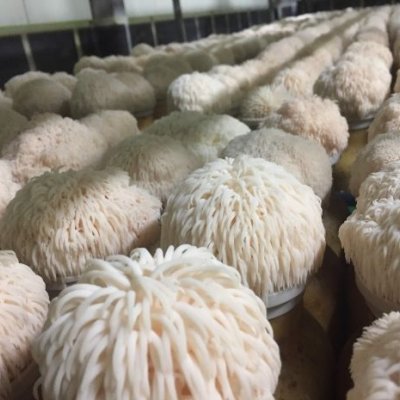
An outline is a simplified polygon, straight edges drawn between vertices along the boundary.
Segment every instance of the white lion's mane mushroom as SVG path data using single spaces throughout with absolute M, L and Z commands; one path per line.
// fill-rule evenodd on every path
M 83 124 L 101 134 L 107 142 L 109 147 L 113 147 L 117 145 L 122 141 L 130 138 L 140 133 L 135 117 L 127 111 L 119 110 L 104 110 L 87 116 L 79 121 Z
M 368 141 L 372 141 L 377 135 L 393 131 L 400 132 L 400 94 L 394 94 L 383 104 L 381 108 L 376 115 L 374 119 L 370 125 L 368 129 Z
M 90 69 L 105 70 L 105 64 L 104 59 L 96 56 L 82 56 L 74 66 L 74 74 L 76 75 L 81 71 L 85 69 Z
M 292 65 L 280 71 L 275 77 L 273 82 L 273 86 L 283 86 L 287 91 L 296 96 L 311 95 L 313 94 L 313 86 L 321 72 L 328 63 L 324 59 L 322 55 L 318 57 L 309 56 L 302 60 L 296 62 Z
M 233 66 L 229 65 L 217 65 L 211 69 L 209 73 L 212 75 L 217 74 L 221 74 L 226 75 L 235 79 L 238 83 L 243 91 L 249 89 L 251 83 L 249 77 L 246 73 L 245 69 L 237 65 Z
M 163 136 L 169 136 L 177 138 L 184 138 L 188 130 L 193 126 L 197 126 L 204 118 L 204 114 L 199 112 L 189 111 L 183 111 L 181 112 L 175 111 L 166 116 L 161 118 L 157 120 L 142 132 L 152 134 Z
M 0 222 L 0 248 L 9 248 L 14 250 L 22 261 L 28 264 L 49 283 L 63 282 L 64 278 L 75 277 L 82 273 L 86 260 L 95 257 L 101 258 L 111 254 L 127 253 L 136 247 L 152 245 L 158 238 L 160 229 L 159 224 L 161 202 L 144 190 L 131 184 L 127 172 L 115 169 L 109 169 L 101 171 L 86 170 L 46 173 L 30 181 L 19 191 L 10 204 Z
M 5 93 L 8 97 L 13 98 L 18 89 L 24 84 L 28 82 L 33 80 L 46 78 L 50 80 L 51 79 L 50 74 L 40 71 L 30 71 L 13 77 L 6 82 L 4 86 L 5 90 Z
M 138 63 L 135 57 L 127 56 L 121 56 L 111 55 L 104 58 L 105 70 L 110 73 L 114 72 L 129 73 L 140 73 L 142 69 Z
M 206 72 L 210 70 L 217 62 L 215 58 L 204 50 L 196 49 L 198 50 L 190 50 L 184 53 L 183 55 L 185 59 L 190 65 L 194 72 L 195 71 L 202 72 Z
M 292 174 L 302 183 L 309 186 L 313 189 L 315 194 L 323 200 L 327 198 L 330 192 L 332 184 L 332 172 L 330 160 L 323 147 L 317 143 L 299 136 L 294 136 L 278 129 L 270 128 L 272 129 L 264 128 L 238 137 L 232 140 L 222 152 L 221 157 L 225 157 L 234 158 L 241 154 L 245 154 L 255 157 L 263 158 L 268 161 L 281 165 L 286 170 Z
M 262 119 L 266 117 L 270 114 L 278 110 L 284 102 L 293 96 L 283 87 L 262 86 L 252 91 L 245 96 L 241 102 L 239 114 L 241 119 L 245 120 L 252 119 Z
M 372 117 L 382 104 L 389 93 L 392 77 L 390 71 L 383 62 L 376 59 L 370 59 L 366 57 L 358 57 L 357 62 L 353 60 L 342 60 L 334 66 L 327 68 L 320 76 L 314 86 L 314 92 L 318 95 L 325 98 L 330 98 L 338 103 L 341 112 L 349 121 L 356 122 Z
M 0 251 L 0 398 L 5 399 L 13 398 L 16 393 L 11 393 L 13 384 L 15 388 L 22 385 L 26 391 L 33 389 L 29 385 L 35 383 L 24 380 L 23 375 L 33 362 L 31 348 L 33 341 L 42 330 L 47 316 L 49 298 L 43 280 L 38 276 L 27 266 L 19 263 L 14 253 L 10 251 Z
M 13 176 L 12 171 L 11 163 L 7 160 L 0 159 L 0 220 L 3 215 L 8 204 L 14 197 L 16 193 L 21 187 L 21 186 L 16 180 Z
M 251 58 L 256 57 L 260 50 L 259 43 L 257 38 L 245 37 L 237 38 L 232 41 L 231 47 L 234 54 L 236 63 L 238 64 L 242 63 Z
M 136 73 L 122 72 L 114 73 L 113 76 L 126 85 L 131 91 L 133 98 L 133 110 L 131 111 L 135 116 L 152 115 L 156 102 L 155 92 L 151 84 L 144 78 L 140 75 Z
M 159 100 L 163 100 L 166 98 L 169 85 L 182 74 L 187 74 L 192 72 L 192 69 L 189 63 L 181 56 L 176 55 L 168 56 L 165 54 L 160 55 L 155 55 L 151 57 L 144 67 L 143 76 L 148 80 L 155 90 L 156 98 Z
M 164 254 L 158 249 L 153 258 L 146 249 L 137 249 L 128 257 L 118 255 L 102 260 L 93 260 L 88 263 L 86 272 L 77 284 L 65 290 L 51 304 L 45 329 L 34 344 L 33 354 L 40 367 L 42 378 L 42 392 L 45 399 L 50 400 L 84 397 L 88 399 L 176 399 L 272 399 L 277 383 L 281 365 L 278 346 L 273 338 L 272 329 L 267 319 L 264 305 L 252 292 L 241 284 L 239 274 L 233 269 L 219 262 L 206 250 L 184 245 L 175 249 L 170 247 Z
M 106 162 L 106 166 L 119 168 L 126 171 L 133 180 L 136 185 L 145 189 L 150 193 L 158 197 L 165 202 L 173 189 L 191 172 L 200 166 L 201 162 L 188 150 L 179 141 L 167 136 L 159 136 L 148 134 L 141 134 L 124 141 L 111 152 Z
M 31 178 L 53 169 L 79 169 L 99 163 L 107 150 L 107 143 L 105 138 L 100 134 L 77 121 L 56 115 L 49 114 L 41 116 L 42 120 L 38 119 L 33 128 L 25 131 L 3 148 L 2 153 L 3 158 L 11 161 L 14 175 L 18 182 L 25 183 Z
M 345 252 L 347 261 L 353 263 L 357 280 L 370 294 L 366 294 L 373 307 L 376 307 L 373 297 L 381 299 L 380 301 L 390 305 L 390 309 L 400 309 L 399 285 L 400 277 L 398 266 L 398 242 L 400 214 L 400 199 L 389 196 L 400 189 L 397 181 L 397 190 L 391 188 L 385 193 L 375 192 L 379 197 L 375 199 L 370 198 L 368 188 L 365 188 L 360 204 L 350 217 L 344 222 L 339 231 L 339 237 Z M 368 185 L 369 178 L 363 183 L 362 187 Z M 385 304 L 378 307 L 386 307 Z
M 248 126 L 236 119 L 228 115 L 218 115 L 210 114 L 204 115 L 198 112 L 174 112 L 169 115 L 157 121 L 144 131 L 145 134 L 149 133 L 161 136 L 169 136 L 181 141 L 183 145 L 197 156 L 202 162 L 207 162 L 216 159 L 228 143 L 234 138 L 249 132 Z
M 394 93 L 399 93 L 400 91 L 400 67 L 397 71 L 396 76 L 395 84 L 393 89 Z
M 220 44 L 216 44 L 215 46 L 210 49 L 212 56 L 216 59 L 218 64 L 221 65 L 231 65 L 235 64 L 235 60 L 234 55 L 232 50 L 228 45 Z
M 379 60 L 383 62 L 389 69 L 393 62 L 393 57 L 391 51 L 387 47 L 380 44 L 369 41 L 365 42 L 361 41 L 362 42 L 354 42 L 346 49 L 346 53 L 343 55 L 342 59 L 347 59 L 351 60 L 361 56 L 361 57 L 369 59 L 374 58 Z
M 279 72 L 274 81 L 274 86 L 283 87 L 290 93 L 294 96 L 311 95 L 313 92 L 313 81 L 310 75 L 310 71 L 304 69 L 298 68 L 288 68 Z
M 136 45 L 131 49 L 131 55 L 135 57 L 141 57 L 139 56 L 149 55 L 155 52 L 156 50 L 150 45 L 146 43 L 140 43 Z
M 350 368 L 354 386 L 347 394 L 347 400 L 359 400 L 363 399 L 374 400 L 382 399 L 389 400 L 397 400 L 400 389 L 399 367 L 400 361 L 400 312 L 391 312 L 386 314 L 365 329 L 361 337 L 354 343 L 353 352 Z
M 153 55 L 149 58 L 145 66 L 144 77 L 146 75 L 146 71 L 156 68 L 161 65 L 163 65 L 176 72 L 176 77 L 182 74 L 193 72 L 193 71 L 190 65 L 181 54 L 174 54 L 158 53 L 160 54 Z
M 357 199 L 357 211 L 360 213 L 365 213 L 370 206 L 376 201 L 393 199 L 400 200 L 400 161 L 390 163 L 380 171 L 372 173 L 368 176 L 360 186 L 359 195 Z
M 265 62 L 257 59 L 249 60 L 242 64 L 240 67 L 243 71 L 245 75 L 247 75 L 250 84 L 249 86 L 250 88 L 266 84 L 266 71 Z
M 55 113 L 64 116 L 68 115 L 70 111 L 69 102 L 71 98 L 71 92 L 62 84 L 47 78 L 38 78 L 40 79 L 31 80 L 21 85 L 15 93 L 13 97 L 13 109 L 29 118 L 36 114 L 43 113 Z
M 166 98 L 169 85 L 180 75 L 176 71 L 169 67 L 162 64 L 157 65 L 146 71 L 145 69 L 144 76 L 150 83 L 154 89 L 157 100 L 165 100 Z
M 85 69 L 77 75 L 78 81 L 75 86 L 71 99 L 71 113 L 74 118 L 80 118 L 95 112 L 108 109 L 113 110 L 121 110 L 134 111 L 134 98 L 129 87 L 111 74 L 101 70 Z
M 210 74 L 211 76 L 219 81 L 225 85 L 227 92 L 227 96 L 228 94 L 231 99 L 232 113 L 236 112 L 242 100 L 243 94 L 240 83 L 231 76 L 219 73 L 214 73 Z
M 0 110 L 5 109 L 11 109 L 12 107 L 12 98 L 7 97 L 1 89 L 0 90 Z
M 233 54 L 234 58 L 234 64 L 239 65 L 243 63 L 245 61 L 246 57 L 245 51 L 241 43 L 235 43 L 236 38 L 231 38 L 228 42 L 229 47 Z
M 161 224 L 161 247 L 166 248 L 170 245 L 178 245 L 184 243 L 208 247 L 219 260 L 238 269 L 244 283 L 266 302 L 269 294 L 304 283 L 309 275 L 320 267 L 325 247 L 325 232 L 322 221 L 320 200 L 313 192 L 311 188 L 301 183 L 292 175 L 279 166 L 261 159 L 242 155 L 234 159 L 216 160 L 193 172 L 175 191 L 168 200 Z
M 362 30 L 356 35 L 354 39 L 357 43 L 367 43 L 378 44 L 382 46 L 387 48 L 389 44 L 388 35 L 385 27 L 385 31 L 377 27 L 373 27 L 371 26 L 364 30 Z
M 64 86 L 72 93 L 75 86 L 77 82 L 77 78 L 76 77 L 65 72 L 57 72 L 52 75 L 51 78 L 55 81 L 63 85 Z
M 222 113 L 228 111 L 231 107 L 231 102 L 228 93 L 229 91 L 223 83 L 210 74 L 194 72 L 194 73 L 182 75 L 171 83 L 168 89 L 167 96 L 168 109 L 172 111 L 176 110 L 181 111 L 197 111 L 207 113 L 213 112 L 216 113 Z
M 0 151 L 7 144 L 28 127 L 28 122 L 27 118 L 15 111 L 9 108 L 0 108 Z
M 342 152 L 347 146 L 349 134 L 346 119 L 341 116 L 338 106 L 332 101 L 328 99 L 322 99 L 317 96 L 305 96 L 292 98 L 284 101 L 280 108 L 265 119 L 263 125 L 267 127 L 279 128 L 289 133 L 313 140 L 322 145 L 325 149 L 332 161 L 336 161 Z
M 364 180 L 373 172 L 377 172 L 383 169 L 392 162 L 400 161 L 400 135 L 396 132 L 391 132 L 378 135 L 361 150 L 352 166 L 349 187 L 350 191 L 354 196 L 358 196 L 359 189 Z

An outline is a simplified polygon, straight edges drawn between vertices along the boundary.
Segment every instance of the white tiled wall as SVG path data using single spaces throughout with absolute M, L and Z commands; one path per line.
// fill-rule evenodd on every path
M 259 9 L 268 7 L 268 0 L 181 0 L 181 5 L 183 13 L 206 13 L 212 11 L 220 12 L 245 10 L 254 9 Z M 173 14 L 173 9 L 172 0 L 124 0 L 126 9 L 129 17 L 140 17 Z
M 28 23 L 42 23 L 59 22 L 79 20 L 86 20 L 91 19 L 91 14 L 89 0 L 0 0 L 0 26 L 22 25 Z
M 17 25 L 21 25 L 27 23 L 27 19 L 24 7 L 23 0 L 0 0 L 0 26 Z
M 168 15 L 173 15 L 173 5 L 172 0 L 124 0 L 126 11 L 129 17 L 143 17 L 147 16 Z
M 246 10 L 263 9 L 267 8 L 269 3 L 268 0 L 231 0 L 227 2 L 229 2 L 231 6 L 231 10 Z
M 219 12 L 249 10 L 253 9 L 257 9 L 266 8 L 268 5 L 268 0 L 181 0 L 182 11 L 187 13 L 194 12 L 203 12 L 214 11 Z
M 58 22 L 78 20 L 86 20 L 91 19 L 91 14 L 89 0 L 22 0 L 25 1 L 28 17 L 30 23 L 41 23 Z
M 19 25 L 29 23 L 42 23 L 59 22 L 79 20 L 87 20 L 91 19 L 91 14 L 89 0 L 0 0 L 0 26 Z M 181 0 L 181 4 L 183 13 L 206 13 L 210 11 L 223 12 L 236 11 L 263 8 L 268 6 L 268 0 Z M 127 13 L 129 17 L 142 17 L 162 15 L 173 15 L 173 9 L 172 0 L 124 0 Z
M 181 5 L 183 13 L 187 13 L 194 12 L 192 13 L 201 12 L 207 12 L 211 10 L 214 11 L 218 11 L 226 7 L 224 3 L 229 3 L 229 0 L 225 1 L 226 0 L 204 0 L 200 1 L 196 0 L 181 0 Z

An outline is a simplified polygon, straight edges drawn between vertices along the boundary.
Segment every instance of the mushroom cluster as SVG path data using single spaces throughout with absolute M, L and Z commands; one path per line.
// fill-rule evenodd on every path
M 43 397 L 50 400 L 75 398 L 82 395 L 90 399 L 111 397 L 117 400 L 127 398 L 168 398 L 172 399 L 197 398 L 271 399 L 276 387 L 280 368 L 279 348 L 273 339 L 271 326 L 266 318 L 265 306 L 249 289 L 243 286 L 237 271 L 217 261 L 207 250 L 184 245 L 176 248 L 169 247 L 164 253 L 158 249 L 153 256 L 146 249 L 137 249 L 129 256 L 116 255 L 103 260 L 91 260 L 77 284 L 67 289 L 51 304 L 47 321 L 43 332 L 34 343 L 33 354 L 40 367 Z
M 353 355 L 351 362 L 351 374 L 355 386 L 347 393 L 347 400 L 372 399 L 386 399 L 395 400 L 398 395 L 400 388 L 399 369 L 400 353 L 399 355 L 400 339 L 400 312 L 391 312 L 378 319 L 370 326 L 366 328 L 362 335 L 357 341 L 354 346 Z

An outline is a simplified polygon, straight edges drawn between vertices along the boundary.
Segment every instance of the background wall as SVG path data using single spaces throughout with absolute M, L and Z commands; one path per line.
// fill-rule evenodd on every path
M 58 71 L 73 72 L 74 63 L 83 55 L 96 55 L 102 57 L 113 54 L 129 54 L 132 46 L 142 42 L 155 45 L 179 41 L 179 36 L 174 18 L 172 0 L 124 0 L 127 15 L 129 19 L 128 23 L 119 21 L 110 21 L 100 24 L 93 24 L 89 0 L 0 0 L 0 87 L 13 76 L 34 69 L 52 73 Z M 268 22 L 268 0 L 181 0 L 186 36 L 187 41 L 196 40 L 214 33 L 232 33 L 252 25 Z
M 0 26 L 8 26 L 30 24 L 55 23 L 68 21 L 91 20 L 91 14 L 89 0 L 0 0 Z M 268 7 L 268 0 L 181 0 L 181 4 L 183 13 L 188 15 L 200 13 L 218 13 L 264 9 Z M 173 11 L 172 0 L 124 0 L 127 13 L 129 17 L 137 18 L 154 17 L 165 17 L 173 15 Z
M 262 9 L 268 7 L 268 0 L 208 0 L 202 1 L 182 0 L 181 3 L 183 12 L 198 12 L 196 11 L 206 12 L 211 10 L 220 11 L 243 11 L 255 9 Z
M 123 0 L 129 21 L 110 21 L 100 24 L 93 23 L 89 0 L 0 0 L 0 87 L 13 76 L 31 70 L 41 70 L 52 73 L 58 71 L 73 72 L 74 63 L 83 55 L 94 55 L 102 57 L 113 54 L 129 54 L 132 46 L 142 42 L 155 46 L 180 40 L 173 14 L 172 0 Z M 232 33 L 246 28 L 251 25 L 269 22 L 268 0 L 181 0 L 186 40 L 191 41 L 205 37 L 213 33 L 220 34 Z M 291 0 L 298 2 L 298 12 L 328 10 L 333 3 L 334 8 L 355 7 L 360 6 L 361 0 Z M 389 0 L 364 0 L 364 6 L 382 4 Z M 293 9 L 287 8 L 283 16 L 291 15 Z
M 0 26 L 20 25 L 27 24 L 54 23 L 60 22 L 82 20 L 90 20 L 91 16 L 89 0 L 0 0 Z
M 159 16 L 162 15 L 173 15 L 173 9 L 172 0 L 144 0 L 140 1 L 134 0 L 124 0 L 125 6 L 128 16 L 133 17 Z M 195 3 L 199 0 L 194 0 Z
M 185 15 L 196 13 L 209 13 L 230 12 L 257 9 L 262 9 L 268 7 L 268 0 L 181 0 L 182 11 Z M 172 1 L 170 0 L 148 0 L 144 1 L 132 0 L 124 0 L 128 15 L 136 17 L 155 16 L 170 14 L 171 16 L 173 12 Z

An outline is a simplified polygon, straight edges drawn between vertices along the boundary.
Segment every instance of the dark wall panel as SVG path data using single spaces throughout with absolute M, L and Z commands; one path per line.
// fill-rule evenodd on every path
M 79 29 L 79 34 L 83 55 L 96 55 L 102 57 L 114 54 L 120 54 L 125 55 L 130 54 L 130 50 L 128 46 L 125 28 L 123 25 L 113 25 L 109 26 L 102 26 Z
M 95 30 L 92 28 L 82 28 L 78 30 L 79 38 L 80 38 L 81 48 L 84 55 L 95 55 L 99 56 L 101 54 L 100 51 Z
M 252 25 L 258 25 L 260 20 L 258 11 L 251 11 L 250 13 L 251 21 Z
M 241 23 L 242 29 L 245 29 L 249 27 L 248 13 L 244 12 L 242 12 L 241 14 L 240 12 Z
M 214 17 L 216 29 L 216 33 L 221 34 L 223 34 L 228 33 L 228 29 L 227 25 L 226 16 L 224 15 L 217 15 Z
M 28 37 L 36 67 L 39 70 L 50 72 L 61 71 L 72 72 L 74 64 L 75 64 L 78 58 L 72 31 L 58 31 L 56 32 L 50 32 L 29 34 Z
M 11 36 L 7 37 L 0 37 L 0 86 L 2 87 L 6 81 L 15 75 L 23 73 L 29 70 L 29 66 L 23 49 L 22 40 L 20 36 Z
M 162 21 L 156 22 L 156 26 L 157 36 L 159 44 L 167 44 L 171 42 L 180 42 L 175 21 L 173 20 L 169 20 L 171 21 Z
M 228 15 L 230 32 L 232 33 L 235 32 L 239 31 L 240 29 L 238 18 L 237 14 L 235 13 Z
M 320 0 L 316 2 L 315 2 L 313 6 L 313 8 L 315 12 L 320 11 L 326 11 L 330 10 L 330 1 L 328 0 Z
M 211 17 L 199 17 L 198 20 L 199 25 L 199 29 L 201 37 L 205 37 L 208 36 L 213 33 L 212 30 L 212 24 Z
M 267 23 L 271 20 L 270 19 L 269 11 L 266 9 L 259 11 L 259 19 L 260 23 Z
M 100 55 L 104 57 L 110 55 L 114 54 L 119 55 L 126 55 L 130 54 L 130 49 L 128 45 L 126 31 L 126 27 L 123 25 L 111 25 L 109 26 L 97 26 L 93 28 L 96 37 L 98 48 Z
M 193 41 L 198 39 L 197 36 L 197 31 L 196 27 L 195 18 L 187 18 L 185 19 L 184 20 L 185 29 L 186 33 L 187 41 Z
M 150 23 L 145 23 L 141 24 L 136 24 L 130 25 L 130 28 L 132 44 L 133 45 L 140 43 L 146 43 L 150 45 L 154 46 L 154 42 Z

